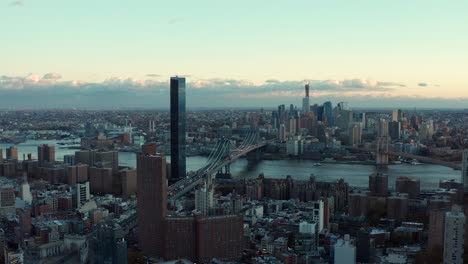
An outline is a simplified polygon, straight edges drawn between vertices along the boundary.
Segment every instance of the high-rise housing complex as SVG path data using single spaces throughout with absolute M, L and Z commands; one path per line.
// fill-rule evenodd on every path
M 12 146 L 6 149 L 6 158 L 9 159 L 14 159 L 18 160 L 18 149 Z
M 41 167 L 43 166 L 47 163 L 54 163 L 55 161 L 55 146 L 50 146 L 46 144 L 45 144 L 41 146 L 38 146 L 38 156 L 39 166 Z
M 457 205 L 453 205 L 452 210 L 446 213 L 445 216 L 444 244 L 443 263 L 446 264 L 463 264 L 464 243 L 465 227 L 466 221 L 464 213 L 462 211 L 461 207 Z
M 186 82 L 185 78 L 175 77 L 171 77 L 170 82 L 170 100 L 171 122 L 171 174 L 170 179 L 172 180 L 184 178 L 186 173 L 186 128 L 185 130 L 186 122 L 185 118 L 186 110 L 186 101 L 185 96 Z

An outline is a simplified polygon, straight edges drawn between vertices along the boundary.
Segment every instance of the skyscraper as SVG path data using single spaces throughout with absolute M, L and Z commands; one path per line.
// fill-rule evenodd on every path
M 468 192 L 468 149 L 464 149 L 466 150 L 463 150 L 462 159 L 462 181 L 464 185 L 464 188 L 465 192 Z
M 170 82 L 170 99 L 171 121 L 171 175 L 170 179 L 174 180 L 185 177 L 186 171 L 186 160 L 185 119 L 186 106 L 185 93 L 185 78 L 171 77 Z
M 166 215 L 167 201 L 166 157 L 162 155 L 157 155 L 147 154 L 145 155 L 139 155 L 137 159 L 137 180 L 138 208 L 137 212 L 138 220 L 139 244 L 145 254 L 155 256 L 164 256 L 162 241 L 163 237 L 162 222 Z
M 309 89 L 309 84 L 308 82 L 305 86 L 305 97 L 303 99 L 302 110 L 302 114 L 304 115 L 309 112 L 310 112 L 310 106 Z
M 403 116 L 402 110 L 400 109 L 396 110 L 393 110 L 392 115 L 392 121 L 396 121 L 398 122 Z
M 453 264 L 463 264 L 464 243 L 465 223 L 466 222 L 464 213 L 461 211 L 461 207 L 457 205 L 453 205 L 451 211 L 446 213 L 445 218 L 444 244 L 443 263 L 446 264 L 450 263 Z
M 328 101 L 323 104 L 323 116 L 322 120 L 325 121 L 325 118 L 327 123 L 327 124 L 331 126 L 334 125 L 333 110 L 332 103 L 329 101 Z

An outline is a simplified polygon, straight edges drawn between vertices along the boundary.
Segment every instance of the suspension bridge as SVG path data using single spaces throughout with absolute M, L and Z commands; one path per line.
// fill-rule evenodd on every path
M 362 152 L 375 153 L 377 157 L 376 162 L 377 165 L 384 165 L 388 164 L 388 156 L 405 157 L 403 158 L 413 159 L 427 163 L 435 164 L 448 167 L 453 169 L 460 170 L 461 168 L 461 164 L 439 160 L 434 158 L 416 155 L 408 153 L 388 150 L 388 145 L 382 152 L 382 148 L 377 147 L 376 149 L 363 148 L 351 147 L 346 147 L 349 151 Z M 385 156 L 385 158 L 379 158 L 379 154 Z M 387 162 L 379 162 L 379 160 L 384 160 Z
M 168 187 L 168 201 L 174 201 L 194 188 L 204 180 L 210 177 L 213 172 L 218 171 L 220 174 L 225 167 L 225 173 L 230 173 L 230 163 L 240 157 L 245 155 L 250 152 L 265 146 L 273 140 L 259 142 L 259 136 L 258 131 L 250 131 L 245 137 L 243 141 L 239 146 L 235 146 L 231 140 L 223 138 L 219 138 L 215 146 L 208 157 L 206 164 L 198 170 L 187 174 L 186 178 L 180 180 Z

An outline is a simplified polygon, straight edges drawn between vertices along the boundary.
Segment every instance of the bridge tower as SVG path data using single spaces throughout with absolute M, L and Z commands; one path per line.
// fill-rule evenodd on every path
M 230 155 L 231 147 L 230 140 L 224 138 L 219 140 L 223 140 L 223 141 L 220 147 L 223 151 L 221 154 L 221 160 L 226 158 Z M 229 163 L 224 166 L 224 173 L 222 167 L 218 169 L 218 171 L 216 175 L 217 178 L 231 178 L 230 167 L 230 163 Z
M 388 156 L 389 144 L 390 138 L 388 134 L 388 121 L 386 120 L 381 119 L 379 123 L 379 125 L 376 148 L 376 163 L 377 167 L 385 168 L 388 164 L 389 158 L 388 160 Z

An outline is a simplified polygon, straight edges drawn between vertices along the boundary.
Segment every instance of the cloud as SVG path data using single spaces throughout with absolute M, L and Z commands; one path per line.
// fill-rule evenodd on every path
M 62 75 L 58 73 L 48 73 L 44 75 L 43 78 L 44 79 L 61 79 L 62 77 Z
M 24 4 L 24 0 L 14 0 L 16 1 L 12 1 L 10 4 L 10 6 L 22 6 Z
M 312 97 L 312 102 L 320 104 L 326 101 L 348 101 L 357 107 L 372 106 L 384 107 L 389 106 L 399 107 L 410 106 L 420 107 L 438 105 L 438 107 L 463 107 L 466 103 L 467 98 L 456 99 L 438 98 L 423 98 L 416 96 L 395 96 L 397 90 L 405 85 L 400 83 L 367 79 L 324 80 L 291 80 L 283 81 L 271 79 L 259 82 L 254 81 L 225 78 L 199 79 L 189 78 L 187 84 L 187 106 L 192 107 L 230 107 L 273 106 L 285 103 L 301 104 L 301 99 L 304 95 L 304 84 L 309 81 Z M 2 107 L 20 108 L 25 107 L 36 107 L 40 108 L 61 107 L 65 108 L 78 107 L 132 107 L 165 108 L 169 106 L 169 80 L 161 81 L 151 77 L 143 78 L 112 77 L 99 82 L 90 82 L 75 80 L 62 80 L 60 73 L 49 73 L 41 75 L 31 73 L 25 76 L 0 76 L 0 98 L 2 98 Z
M 418 83 L 418 86 L 423 87 L 425 87 L 429 85 L 426 83 Z
M 162 75 L 154 74 L 146 74 L 147 77 L 158 77 Z

